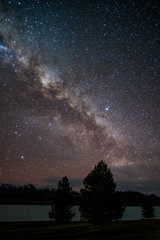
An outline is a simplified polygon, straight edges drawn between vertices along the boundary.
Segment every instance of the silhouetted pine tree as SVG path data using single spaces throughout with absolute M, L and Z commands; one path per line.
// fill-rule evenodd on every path
M 121 199 L 118 193 L 116 191 L 115 193 L 116 184 L 113 179 L 113 176 L 110 170 L 107 165 L 104 161 L 100 161 L 95 167 L 86 177 L 83 182 L 84 186 L 85 187 L 81 189 L 82 198 L 82 202 L 79 209 L 81 213 L 81 220 L 87 221 L 95 223 L 104 223 L 105 221 L 109 221 L 115 219 L 120 219 L 122 216 L 124 211 L 124 207 L 122 205 Z
M 55 220 L 58 223 L 64 223 L 70 221 L 71 219 L 75 214 L 74 212 L 73 214 L 71 209 L 73 201 L 72 200 L 72 191 L 71 193 L 72 187 L 71 189 L 70 184 L 68 179 L 66 176 L 61 179 L 58 184 L 58 188 L 55 191 L 55 198 L 54 196 L 52 207 L 50 213 L 49 211 L 49 216 L 50 218 Z
M 151 219 L 149 218 L 154 218 L 155 217 L 154 212 L 154 208 L 151 201 L 150 200 L 146 195 L 144 198 L 144 200 L 142 206 L 142 217 L 144 218 Z

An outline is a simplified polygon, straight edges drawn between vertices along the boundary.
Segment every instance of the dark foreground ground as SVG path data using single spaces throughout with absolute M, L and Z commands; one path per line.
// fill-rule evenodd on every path
M 131 240 L 160 240 L 160 220 L 142 220 L 140 221 L 123 221 L 107 223 L 102 227 L 99 226 L 95 226 L 91 224 L 75 222 L 76 223 L 68 224 L 63 226 L 57 225 L 51 222 L 28 222 L 0 223 L 0 239 L 6 239 L 27 240 L 25 239 L 32 240 L 32 239 L 39 240 L 51 240 L 49 239 L 56 240 L 84 240 L 82 239 L 88 240 L 92 239 L 93 240 L 118 240 L 116 239 L 122 240 L 126 239 Z

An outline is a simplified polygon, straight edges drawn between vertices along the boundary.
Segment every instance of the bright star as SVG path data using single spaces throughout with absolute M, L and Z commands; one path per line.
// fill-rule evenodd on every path
M 109 109 L 109 107 L 106 107 L 105 110 L 108 111 Z

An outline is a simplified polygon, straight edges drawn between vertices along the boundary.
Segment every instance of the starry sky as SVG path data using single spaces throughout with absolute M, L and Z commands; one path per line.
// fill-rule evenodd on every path
M 53 1 L 41 0 L 0 0 L 0 7 L 0 183 L 22 184 L 55 185 L 60 178 L 66 175 L 70 180 L 73 189 L 79 189 L 82 185 L 82 180 L 93 168 L 99 161 L 104 160 L 111 169 L 119 190 L 135 190 L 147 193 L 155 193 L 160 194 L 160 74 L 160 0 L 119 0 L 115 1 L 107 0 L 57 0 Z

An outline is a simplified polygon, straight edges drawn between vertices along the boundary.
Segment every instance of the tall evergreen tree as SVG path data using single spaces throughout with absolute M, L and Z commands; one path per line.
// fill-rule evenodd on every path
M 148 197 L 149 196 L 145 196 L 144 199 L 142 206 L 142 217 L 144 218 L 151 219 L 149 218 L 154 218 L 155 217 L 154 212 L 154 208 L 152 204 L 152 203 Z
M 85 187 L 81 189 L 82 198 L 82 202 L 80 206 L 81 218 L 81 220 L 83 220 L 96 223 L 103 223 L 110 220 L 115 219 L 119 219 L 122 217 L 124 210 L 119 194 L 115 192 L 116 184 L 113 179 L 113 176 L 110 170 L 107 165 L 104 161 L 100 161 L 95 167 L 86 177 L 83 182 L 84 186 Z
M 64 223 L 70 221 L 73 216 L 75 215 L 72 211 L 71 209 L 73 201 L 72 200 L 72 191 L 71 193 L 72 188 L 70 187 L 70 183 L 67 177 L 66 176 L 61 179 L 58 184 L 58 188 L 55 191 L 55 195 L 52 206 L 50 213 L 49 211 L 49 216 L 50 218 L 55 220 L 58 223 Z

